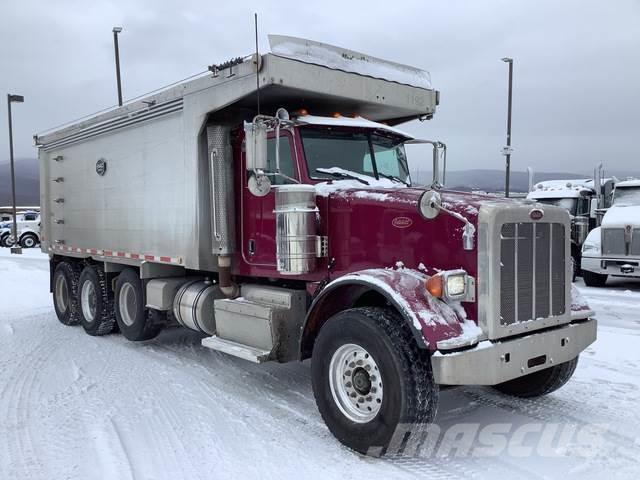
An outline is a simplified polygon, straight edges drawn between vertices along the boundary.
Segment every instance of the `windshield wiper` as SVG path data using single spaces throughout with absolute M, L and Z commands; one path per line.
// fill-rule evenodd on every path
M 321 168 L 317 168 L 314 170 L 318 173 L 327 174 L 333 176 L 337 178 L 347 178 L 355 180 L 361 183 L 367 185 L 371 185 L 367 181 L 355 175 L 353 175 L 343 171 L 332 171 L 327 169 Z
M 394 181 L 405 184 L 406 186 L 410 186 L 409 182 L 406 181 L 401 179 L 400 178 L 393 175 L 386 174 L 378 171 L 378 176 L 380 176 L 391 180 Z

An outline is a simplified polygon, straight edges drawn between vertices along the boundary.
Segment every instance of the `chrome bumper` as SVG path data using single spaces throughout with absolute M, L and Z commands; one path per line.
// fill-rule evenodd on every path
M 587 257 L 583 256 L 581 262 L 581 269 L 600 274 L 605 274 L 617 276 L 632 277 L 640 277 L 640 257 L 634 256 L 636 257 Z M 606 265 L 606 267 L 603 266 L 603 261 Z
M 597 322 L 594 318 L 567 325 L 567 326 L 506 341 L 482 341 L 473 349 L 452 353 L 437 352 L 431 357 L 433 371 L 436 383 L 444 385 L 494 385 L 571 360 L 596 340 Z

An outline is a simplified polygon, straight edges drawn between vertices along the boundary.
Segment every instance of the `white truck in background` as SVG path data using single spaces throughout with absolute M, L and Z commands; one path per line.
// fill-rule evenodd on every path
M 16 217 L 17 223 L 17 230 L 18 244 L 24 248 L 33 248 L 40 244 L 40 215 L 37 211 L 20 213 Z M 12 247 L 14 244 L 14 239 L 12 234 L 13 228 L 12 217 L 8 221 L 0 222 L 0 247 Z
M 640 277 L 640 179 L 620 181 L 616 184 L 614 192 L 612 205 L 605 213 L 600 226 L 592 230 L 587 237 L 582 248 L 582 267 L 584 280 L 586 285 L 599 287 L 604 286 L 609 276 L 634 277 Z
M 566 209 L 571 217 L 571 254 L 574 264 L 574 275 L 581 275 L 581 267 L 582 247 L 590 231 L 599 225 L 603 212 L 611 206 L 616 178 L 608 178 L 602 179 L 596 174 L 594 179 L 573 179 L 541 181 L 535 184 L 530 180 L 530 190 L 526 199 L 546 204 L 558 206 Z

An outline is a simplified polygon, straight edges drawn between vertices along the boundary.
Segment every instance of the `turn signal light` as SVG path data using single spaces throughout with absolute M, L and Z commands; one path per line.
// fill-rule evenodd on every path
M 425 283 L 426 288 L 429 293 L 433 296 L 437 298 L 442 298 L 444 291 L 444 285 L 443 276 L 439 273 L 428 278 Z

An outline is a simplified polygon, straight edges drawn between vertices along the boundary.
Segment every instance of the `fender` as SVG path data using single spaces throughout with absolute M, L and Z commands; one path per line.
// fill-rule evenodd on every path
M 453 307 L 429 294 L 425 287 L 425 281 L 428 277 L 420 271 L 402 268 L 397 270 L 380 268 L 359 271 L 338 278 L 329 283 L 314 300 L 308 312 L 303 325 L 300 346 L 301 359 L 310 358 L 315 339 L 323 324 L 331 317 L 342 310 L 360 306 L 390 304 L 398 311 L 411 330 L 419 346 L 434 351 L 439 341 L 461 336 L 463 332 L 463 318 L 460 318 Z

